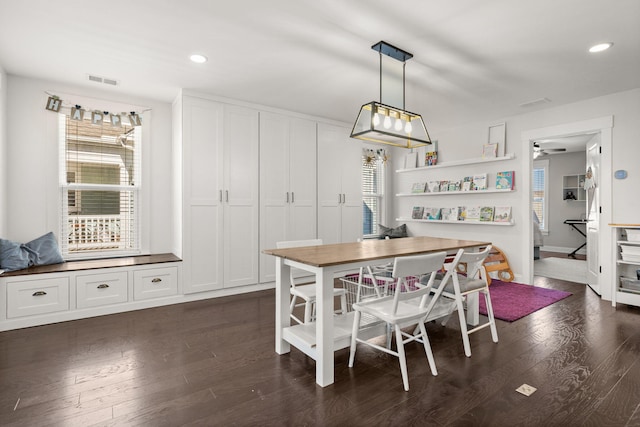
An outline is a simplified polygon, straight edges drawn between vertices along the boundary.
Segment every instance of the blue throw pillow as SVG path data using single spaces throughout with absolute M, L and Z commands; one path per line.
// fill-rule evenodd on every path
M 27 268 L 34 265 L 44 265 L 60 263 L 64 262 L 58 247 L 57 242 L 53 233 L 50 232 L 25 244 L 22 244 L 4 239 L 0 239 L 0 269 L 7 271 L 13 271 Z
M 59 250 L 58 244 L 53 232 L 50 232 L 24 245 L 30 252 L 29 257 L 30 261 L 29 265 L 46 265 L 60 263 L 65 262 Z
M 0 239 L 0 269 L 7 271 L 20 270 L 29 267 L 29 253 L 27 250 L 23 249 L 21 244 L 5 239 Z

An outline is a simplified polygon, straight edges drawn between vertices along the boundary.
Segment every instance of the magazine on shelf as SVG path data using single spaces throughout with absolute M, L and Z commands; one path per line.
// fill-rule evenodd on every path
M 424 193 L 426 188 L 426 183 L 422 182 L 423 183 L 413 183 L 411 190 L 412 193 Z
M 453 207 L 449 208 L 442 208 L 441 211 L 441 219 L 445 221 L 457 221 L 458 219 L 458 207 Z
M 440 220 L 441 218 L 441 208 L 433 208 L 425 207 L 424 210 L 423 215 L 423 219 L 432 220 Z
M 417 152 L 412 152 L 407 154 L 406 153 L 405 162 L 405 168 L 408 169 L 412 169 L 416 168 L 417 164 Z
M 437 152 L 433 151 L 431 152 L 426 152 L 425 157 L 425 166 L 432 166 L 437 164 Z
M 510 222 L 511 220 L 511 207 L 509 206 L 496 206 L 494 209 L 494 222 Z
M 472 186 L 471 186 L 473 190 L 478 191 L 486 190 L 487 188 L 487 174 L 485 173 L 483 174 L 478 174 L 473 176 L 473 181 Z
M 440 182 L 438 181 L 429 181 L 428 184 L 427 191 L 430 192 L 440 192 Z
M 496 173 L 496 189 L 507 189 L 511 190 L 514 188 L 515 178 L 515 171 L 504 171 Z
M 480 221 L 480 216 L 481 208 L 478 206 L 473 206 L 469 207 L 466 207 L 465 220 L 468 221 Z
M 412 219 L 422 219 L 423 215 L 424 209 L 423 207 L 415 206 L 412 211 Z
M 480 208 L 480 221 L 487 222 L 492 222 L 494 218 L 494 207 L 493 207 L 484 206 Z
M 464 191 L 471 191 L 472 188 L 473 178 L 472 176 L 468 176 L 464 177 L 462 182 L 462 186 L 461 190 Z

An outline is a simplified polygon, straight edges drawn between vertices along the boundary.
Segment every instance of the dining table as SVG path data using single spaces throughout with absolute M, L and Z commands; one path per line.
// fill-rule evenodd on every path
M 274 256 L 276 264 L 276 285 L 275 351 L 281 355 L 289 353 L 291 344 L 316 361 L 316 383 L 324 388 L 334 382 L 334 351 L 349 347 L 353 322 L 353 312 L 340 315 L 334 314 L 334 280 L 341 274 L 374 264 L 382 264 L 392 262 L 395 257 L 424 254 L 444 251 L 451 254 L 462 248 L 467 249 L 477 249 L 488 246 L 490 242 L 423 236 L 392 239 L 363 241 L 281 249 L 267 249 L 262 252 Z M 316 297 L 315 320 L 308 323 L 291 325 L 289 307 L 290 302 L 289 279 L 291 268 L 296 268 L 315 275 Z M 477 296 L 467 300 L 467 323 L 477 325 L 479 321 Z M 372 333 L 379 335 L 381 331 L 372 329 Z

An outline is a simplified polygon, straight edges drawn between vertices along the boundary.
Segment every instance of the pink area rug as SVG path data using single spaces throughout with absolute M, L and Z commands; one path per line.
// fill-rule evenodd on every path
M 563 299 L 573 295 L 568 292 L 544 288 L 512 282 L 505 282 L 493 279 L 489 288 L 494 314 L 495 318 L 511 322 L 519 319 Z M 479 300 L 480 306 L 479 310 L 481 314 L 486 315 L 486 309 L 484 297 L 480 296 Z

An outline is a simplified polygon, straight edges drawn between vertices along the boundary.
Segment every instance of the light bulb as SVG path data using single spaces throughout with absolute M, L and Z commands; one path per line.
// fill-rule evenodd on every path
M 395 124 L 395 130 L 399 132 L 400 131 L 402 130 L 403 126 L 402 121 L 400 116 L 396 119 Z
M 384 128 L 387 129 L 391 128 L 391 119 L 389 115 L 386 115 L 383 124 Z
M 373 119 L 373 123 L 374 127 L 377 127 L 380 123 L 380 115 L 379 113 L 375 113 Z
M 405 126 L 405 132 L 408 134 L 410 134 L 412 130 L 412 126 L 410 120 L 407 120 L 407 122 Z

